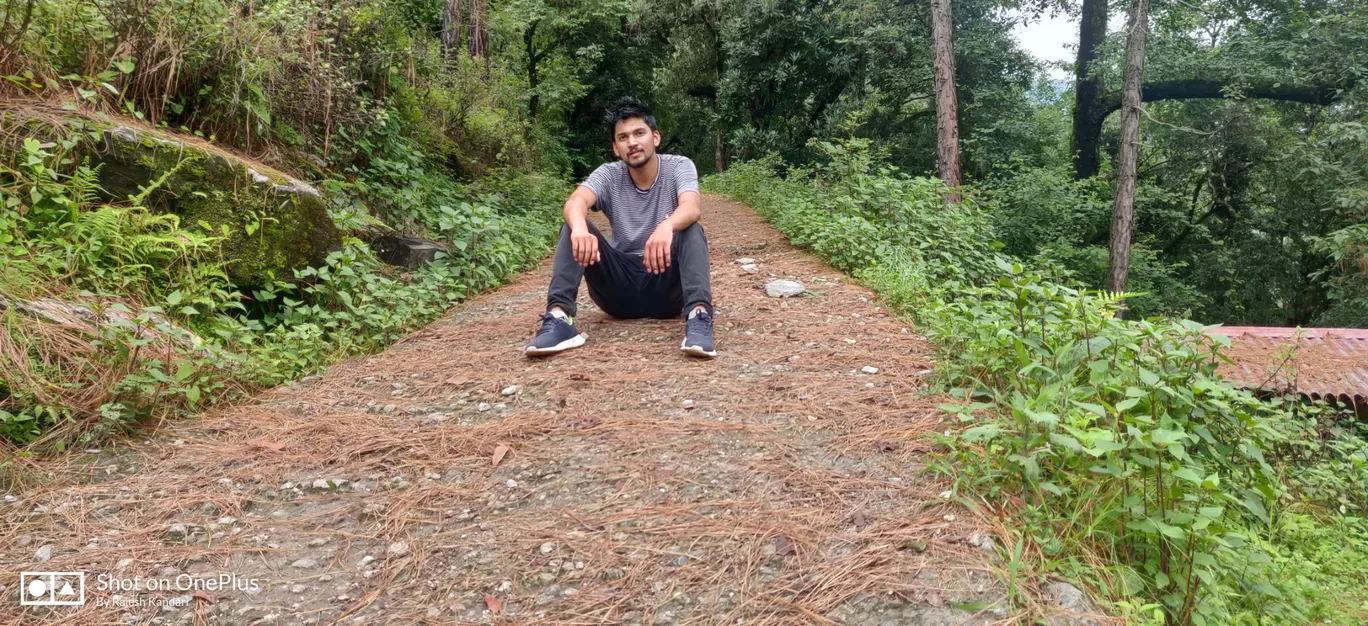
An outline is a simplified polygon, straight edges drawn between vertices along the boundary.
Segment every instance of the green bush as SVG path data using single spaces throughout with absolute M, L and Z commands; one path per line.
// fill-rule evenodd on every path
M 343 357 L 376 351 L 436 318 L 452 305 L 539 261 L 551 249 L 566 183 L 555 178 L 498 171 L 478 183 L 462 184 L 447 176 L 391 123 L 361 137 L 365 167 L 354 167 L 322 184 L 339 225 L 361 232 L 384 226 L 378 214 L 411 233 L 451 244 L 448 252 L 424 268 L 403 273 L 380 263 L 362 240 L 351 237 L 319 267 L 297 270 L 291 281 L 272 282 L 245 295 L 230 283 L 215 249 L 215 234 L 143 208 L 141 202 L 159 182 L 129 198 L 108 204 L 95 197 L 96 171 L 72 157 L 90 134 L 81 124 L 50 143 L 29 137 L 9 161 L 0 161 L 0 269 L 0 317 L 6 324 L 0 347 L 0 435 L 16 443 L 45 442 L 57 447 L 100 439 L 125 430 L 149 416 L 176 416 L 231 396 L 314 372 Z M 45 297 L 89 307 L 98 321 L 81 327 L 53 325 L 10 304 Z
M 988 217 L 974 208 L 980 193 L 972 188 L 963 204 L 946 206 L 940 184 L 877 168 L 859 140 L 843 140 L 823 147 L 832 162 L 813 171 L 790 170 L 781 180 L 776 160 L 740 164 L 706 181 L 707 187 L 752 205 L 794 241 L 867 282 L 897 308 L 911 314 L 940 349 L 939 367 L 949 390 L 963 400 L 944 408 L 963 422 L 964 432 L 944 438 L 943 469 L 966 491 L 1019 521 L 1020 533 L 1006 538 L 1013 555 L 1040 555 L 1036 573 L 1096 582 L 1096 591 L 1134 618 L 1180 624 L 1308 623 L 1326 619 L 1352 622 L 1368 571 L 1363 499 L 1346 495 L 1362 491 L 1363 433 L 1325 431 L 1343 417 L 1321 408 L 1309 415 L 1297 399 L 1264 401 L 1216 376 L 1225 339 L 1193 321 L 1158 318 L 1128 322 L 1114 316 L 1121 299 L 1078 289 L 1071 272 L 1048 260 L 1036 270 L 997 250 Z M 1027 589 L 1014 577 L 1007 582 L 1013 598 Z M 1107 572 L 1090 572 L 1084 564 L 1101 560 Z M 1350 595 L 1331 598 L 1327 587 Z

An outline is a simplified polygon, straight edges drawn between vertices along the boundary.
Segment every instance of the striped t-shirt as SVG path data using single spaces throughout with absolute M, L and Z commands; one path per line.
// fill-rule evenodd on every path
M 581 185 L 593 192 L 596 198 L 594 209 L 604 211 L 612 227 L 612 246 L 620 251 L 639 256 L 644 256 L 644 246 L 656 227 L 670 216 L 678 206 L 678 197 L 682 192 L 699 190 L 697 172 L 694 164 L 687 156 L 658 154 L 659 166 L 656 181 L 646 190 L 638 189 L 632 181 L 627 164 L 620 160 L 600 165 Z

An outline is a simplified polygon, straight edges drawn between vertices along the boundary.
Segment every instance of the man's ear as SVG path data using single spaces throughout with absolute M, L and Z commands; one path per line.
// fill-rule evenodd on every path
M 653 135 L 653 146 L 657 148 L 660 146 L 662 136 L 658 130 L 652 131 Z

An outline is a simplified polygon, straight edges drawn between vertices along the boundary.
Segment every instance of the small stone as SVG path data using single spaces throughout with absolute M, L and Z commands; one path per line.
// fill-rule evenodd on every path
M 755 259 L 747 257 L 742 258 L 738 258 L 733 262 L 739 265 L 745 265 L 757 263 Z
M 116 514 L 122 510 L 121 505 L 111 504 L 102 507 L 95 511 L 95 515 L 99 517 L 103 517 Z
M 1045 589 L 1045 594 L 1060 608 L 1067 611 L 1089 611 L 1091 607 L 1088 602 L 1088 596 L 1083 595 L 1083 592 L 1073 585 L 1067 584 L 1067 582 L 1051 582 Z
M 290 590 L 292 593 L 299 594 L 303 593 L 307 588 L 305 585 L 300 584 L 296 584 L 291 586 Z
M 327 544 L 328 539 L 319 537 L 321 538 L 316 538 L 310 541 L 308 545 L 311 547 L 321 547 Z
M 23 534 L 17 541 L 16 545 L 20 548 L 26 548 L 32 545 L 35 540 L 33 534 Z
M 133 558 L 124 558 L 116 563 L 115 568 L 118 571 L 124 571 L 128 569 L 133 563 Z
M 954 514 L 947 514 L 943 516 L 944 521 L 948 522 L 952 522 L 955 521 L 956 517 Z
M 692 399 L 687 399 L 683 401 L 682 405 L 684 409 L 689 410 L 695 408 L 695 403 Z
M 626 576 L 626 572 L 619 568 L 611 568 L 604 571 L 601 576 L 605 580 L 616 580 L 624 578 Z
M 488 411 L 491 407 L 491 405 L 484 402 L 482 402 L 477 405 L 476 410 L 479 412 L 484 412 Z
M 386 551 L 387 556 L 392 557 L 401 557 L 409 554 L 410 548 L 406 542 L 398 541 L 390 544 Z
M 509 479 L 508 481 L 507 479 L 506 486 L 509 488 L 516 488 L 518 485 L 517 481 L 513 479 Z
M 806 290 L 800 282 L 783 279 L 772 281 L 766 285 L 765 289 L 768 296 L 774 298 L 789 297 L 801 295 Z
M 217 522 L 218 526 L 230 526 L 236 523 L 237 519 L 234 517 L 228 516 L 219 518 Z
M 996 553 L 996 544 L 992 537 L 983 533 L 974 533 L 968 538 L 968 543 L 988 553 Z
M 874 367 L 870 366 L 864 366 L 861 370 L 862 373 L 870 375 L 876 374 L 880 371 L 879 368 Z
M 168 526 L 168 527 L 165 533 L 166 538 L 172 540 L 183 540 L 186 536 L 188 532 L 186 524 L 176 523 Z
M 369 555 L 365 555 L 360 561 L 360 566 L 364 566 L 368 565 L 376 560 L 373 556 Z
M 787 358 L 790 363 L 795 363 L 799 361 L 800 357 L 797 355 L 793 355 Z
M 291 563 L 291 567 L 298 569 L 313 569 L 318 567 L 318 562 L 311 558 L 301 558 Z
M 748 273 L 758 273 L 758 266 L 754 264 L 747 264 L 741 266 L 742 271 Z
M 556 549 L 556 543 L 548 541 L 542 544 L 539 548 L 539 552 L 542 554 L 549 554 Z
M 42 562 L 50 560 L 53 554 L 53 544 L 45 544 L 36 551 L 35 560 Z
M 515 394 L 519 391 L 519 387 L 516 385 L 511 385 L 501 390 L 501 395 L 506 396 L 510 396 Z

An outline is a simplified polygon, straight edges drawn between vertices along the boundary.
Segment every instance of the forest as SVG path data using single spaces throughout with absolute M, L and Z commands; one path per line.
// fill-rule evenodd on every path
M 751 204 L 795 242 L 869 284 L 916 321 L 942 351 L 937 373 L 961 403 L 945 406 L 968 430 L 943 441 L 942 473 L 1019 531 L 1006 549 L 1011 594 L 1018 574 L 1084 581 L 1110 612 L 1136 624 L 1360 623 L 1368 609 L 1368 430 L 1341 410 L 1288 396 L 1260 397 L 1217 380 L 1204 325 L 1368 328 L 1368 3 L 1348 0 L 0 0 L 0 314 L 0 442 L 23 455 L 63 451 L 316 373 L 346 357 L 379 351 L 469 297 L 539 263 L 550 252 L 566 193 L 611 154 L 603 110 L 626 95 L 648 102 L 660 123 L 663 152 L 692 157 L 708 189 Z M 1014 27 L 1061 13 L 1079 20 L 1069 67 L 1049 67 L 1021 49 Z M 394 268 L 378 259 L 373 243 L 384 236 L 416 236 L 445 246 L 430 265 Z M 246 191 L 214 174 L 226 166 L 266 181 Z

